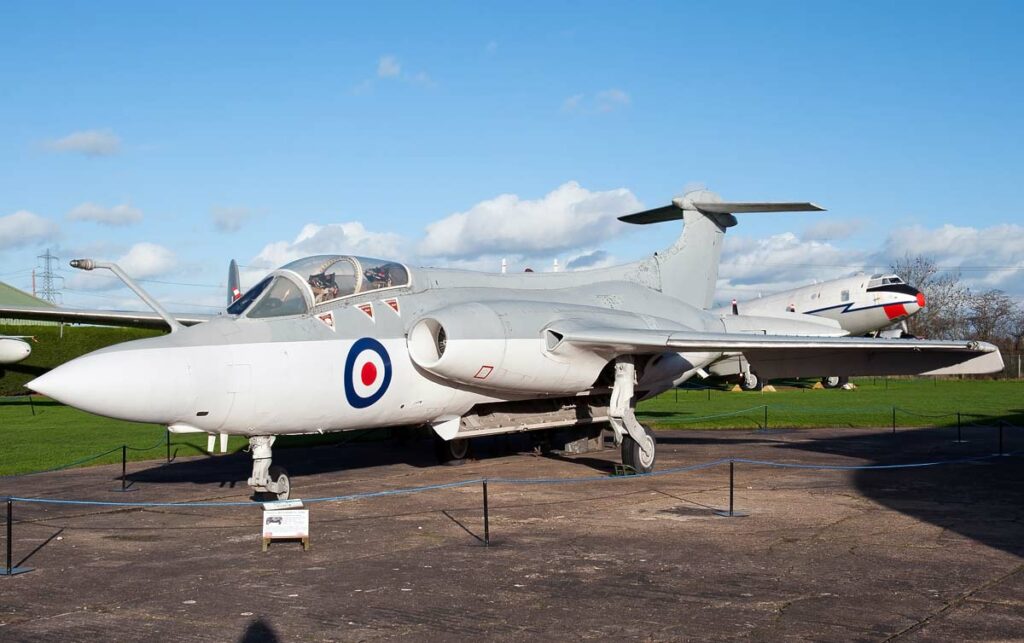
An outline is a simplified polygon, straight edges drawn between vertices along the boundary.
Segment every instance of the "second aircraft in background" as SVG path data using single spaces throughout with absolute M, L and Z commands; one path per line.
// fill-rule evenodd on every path
M 717 312 L 724 314 L 735 312 L 750 315 L 781 317 L 795 313 L 814 315 L 834 320 L 851 336 L 878 334 L 894 328 L 897 337 L 906 335 L 905 320 L 925 307 L 926 301 L 923 293 L 894 274 L 858 274 L 785 291 L 743 302 L 734 302 L 732 307 L 721 308 Z M 721 377 L 738 376 L 741 388 L 745 390 L 758 390 L 765 384 L 740 353 L 733 353 L 723 357 L 708 369 L 708 373 Z M 848 377 L 826 376 L 821 379 L 826 388 L 837 388 L 848 382 Z

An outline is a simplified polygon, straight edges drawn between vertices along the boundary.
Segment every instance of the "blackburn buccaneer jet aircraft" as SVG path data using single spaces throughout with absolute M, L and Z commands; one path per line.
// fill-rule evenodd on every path
M 637 225 L 683 219 L 683 234 L 671 248 L 629 265 L 583 272 L 500 274 L 408 267 L 399 262 L 351 256 L 314 256 L 285 265 L 254 286 L 218 318 L 184 329 L 154 301 L 152 305 L 173 330 L 169 335 L 115 345 L 68 362 L 31 382 L 30 388 L 87 411 L 115 418 L 248 436 L 254 461 L 248 484 L 258 493 L 289 497 L 288 473 L 270 463 L 275 435 L 407 425 L 431 425 L 453 458 L 464 455 L 467 440 L 476 436 L 549 428 L 610 426 L 626 464 L 643 473 L 655 467 L 656 437 L 634 417 L 635 402 L 687 379 L 726 352 L 742 352 L 766 378 L 827 372 L 843 375 L 997 371 L 1003 364 L 996 348 L 982 342 L 851 339 L 832 321 L 804 314 L 783 318 L 710 314 L 723 235 L 736 222 L 735 213 L 821 209 L 811 203 L 726 203 L 710 192 L 698 191 L 677 199 L 671 205 L 621 218 Z M 80 259 L 72 264 L 87 270 L 113 265 Z
M 877 333 L 900 324 L 904 335 L 906 330 L 905 320 L 920 311 L 926 304 L 924 294 L 895 275 L 871 275 L 859 274 L 801 287 L 738 303 L 737 310 L 747 314 L 785 317 L 795 312 L 833 319 L 852 336 L 861 336 L 871 333 Z M 764 382 L 740 354 L 729 354 L 706 369 L 712 374 L 723 377 L 739 375 L 740 385 L 744 390 L 759 390 Z M 837 388 L 848 382 L 848 377 L 826 376 L 821 379 L 826 388 Z M 731 311 L 731 307 L 716 309 L 722 315 Z

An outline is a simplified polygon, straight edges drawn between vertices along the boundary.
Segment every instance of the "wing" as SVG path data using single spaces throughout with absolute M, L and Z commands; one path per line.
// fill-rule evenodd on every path
M 50 308 L 8 305 L 0 307 L 0 316 L 16 319 L 36 320 L 111 326 L 126 326 L 167 329 L 167 323 L 154 312 L 71 309 L 56 307 Z M 199 314 L 172 314 L 182 325 L 189 326 L 208 321 L 217 315 Z
M 556 353 L 562 344 L 604 354 L 648 353 L 670 351 L 684 353 L 718 353 L 741 352 L 763 378 L 817 376 L 822 374 L 853 375 L 982 374 L 1003 370 L 1003 359 L 995 346 L 982 342 L 799 336 L 636 329 L 574 325 L 567 327 L 551 324 L 548 349 Z

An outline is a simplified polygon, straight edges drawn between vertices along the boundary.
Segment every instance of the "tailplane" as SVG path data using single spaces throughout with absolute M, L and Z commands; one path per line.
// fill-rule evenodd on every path
M 825 209 L 811 202 L 725 202 L 715 193 L 704 190 L 696 190 L 674 199 L 670 205 L 620 217 L 622 221 L 635 224 L 647 224 L 682 219 L 684 224 L 682 235 L 672 247 L 656 254 L 644 264 L 657 272 L 662 292 L 699 308 L 708 309 L 712 305 L 718 274 L 721 251 L 725 230 L 737 224 L 734 214 L 743 213 L 770 212 L 821 211 Z

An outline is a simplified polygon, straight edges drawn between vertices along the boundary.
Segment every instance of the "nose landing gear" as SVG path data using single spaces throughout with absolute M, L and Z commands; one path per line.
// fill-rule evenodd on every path
M 275 440 L 275 436 L 251 436 L 249 440 L 250 450 L 252 454 L 253 462 L 252 476 L 248 479 L 247 484 L 254 489 L 254 497 L 259 500 L 269 496 L 271 500 L 288 500 L 290 495 L 290 480 L 285 469 L 277 465 L 271 466 L 272 458 L 272 445 Z

